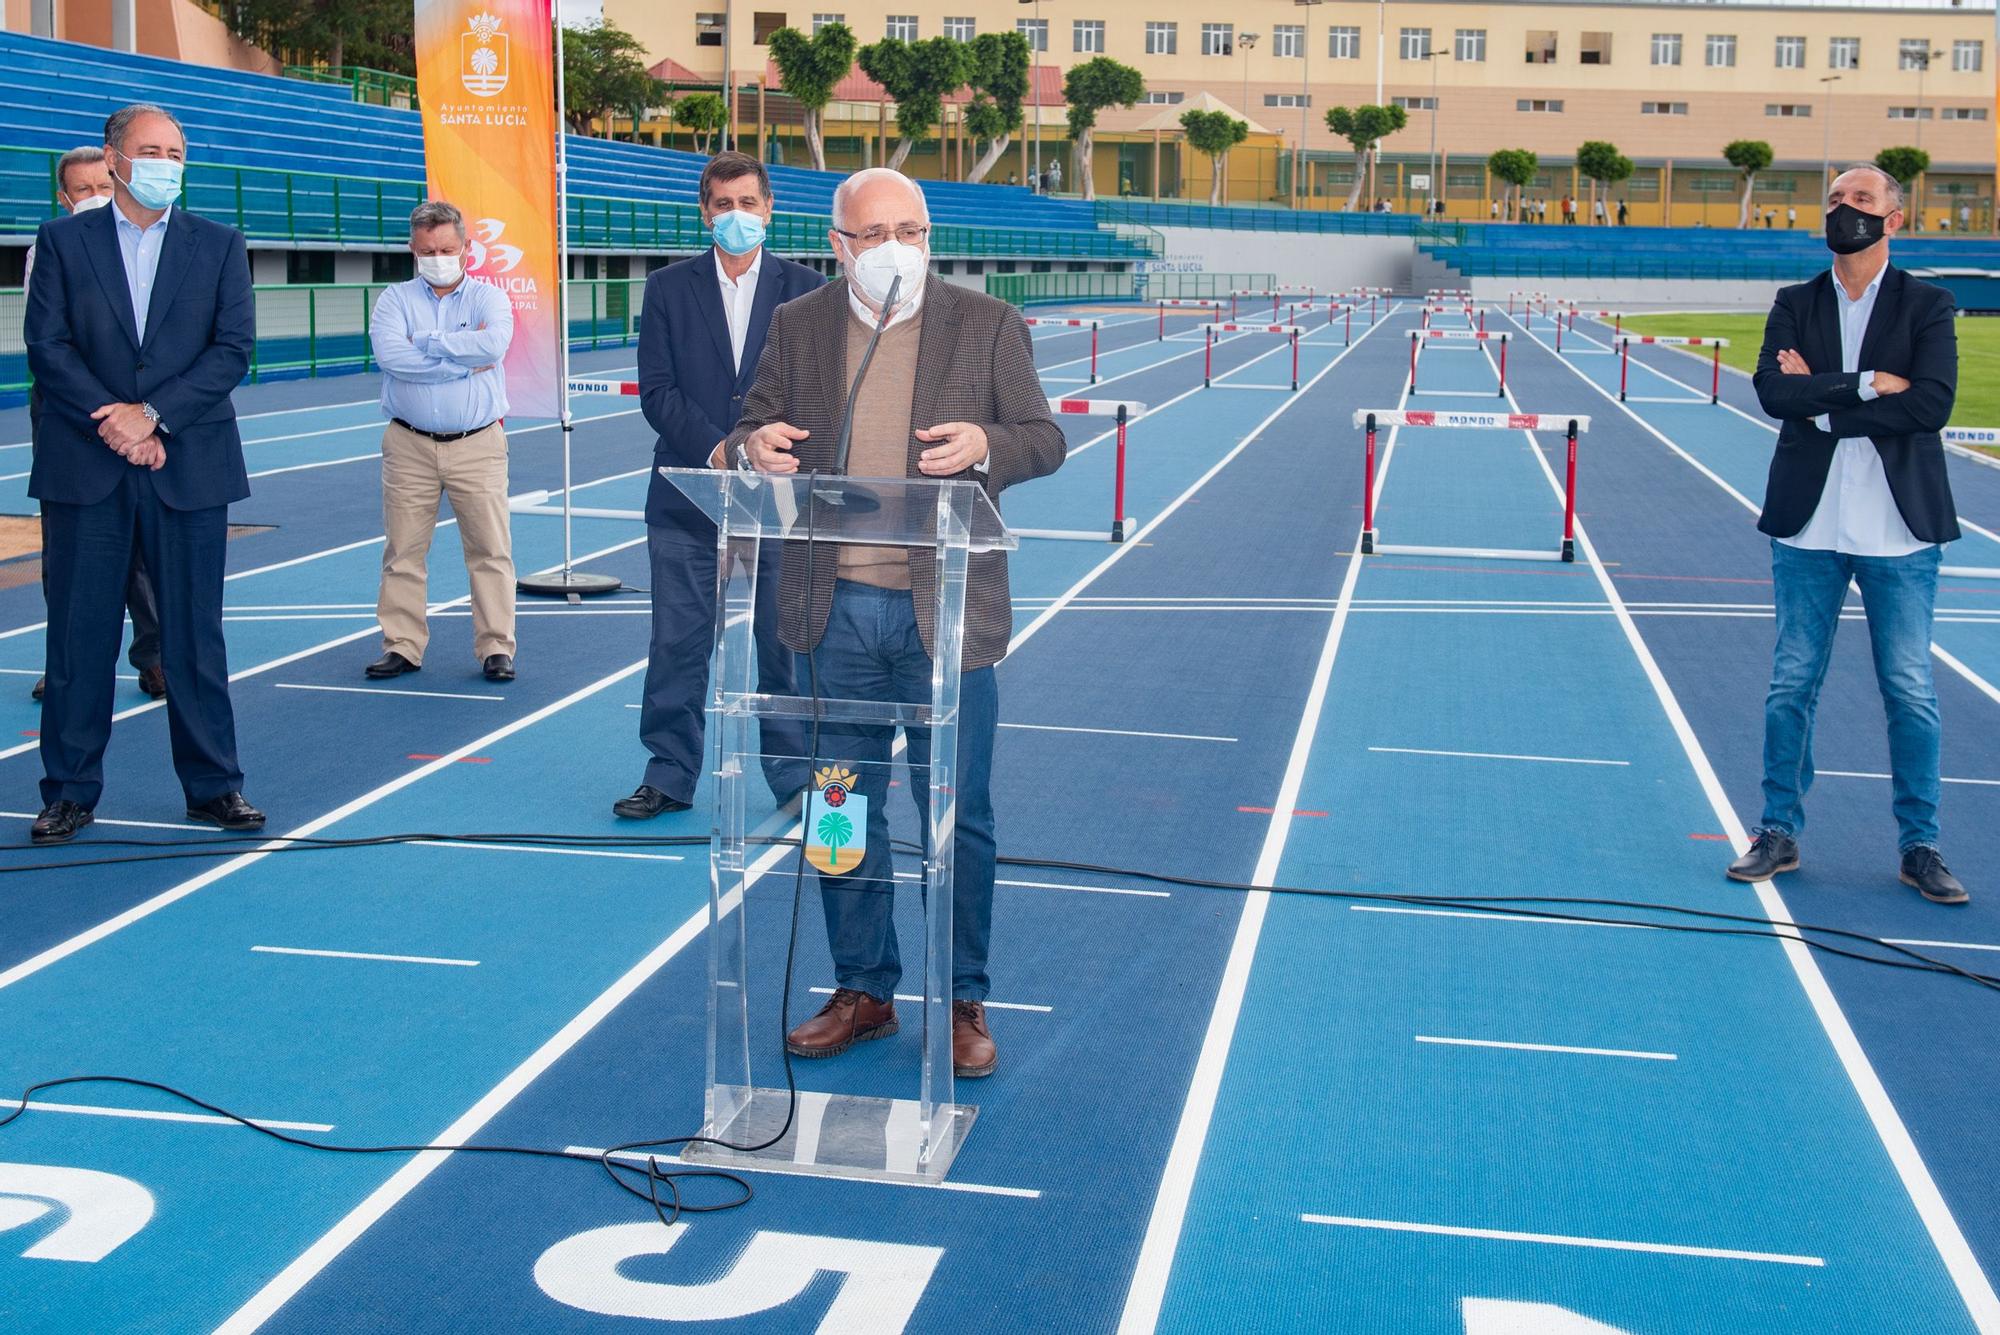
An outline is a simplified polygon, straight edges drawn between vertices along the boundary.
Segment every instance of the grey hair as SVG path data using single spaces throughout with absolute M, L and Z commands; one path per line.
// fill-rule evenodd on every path
M 86 145 L 75 148 L 63 154 L 59 159 L 56 166 L 56 178 L 59 190 L 67 195 L 67 173 L 72 167 L 100 163 L 106 158 L 102 147 Z
M 135 103 L 120 108 L 108 117 L 105 124 L 105 144 L 122 153 L 125 139 L 131 124 L 142 115 L 150 114 L 162 116 L 172 123 L 186 145 L 186 133 L 180 122 L 172 113 L 157 105 L 145 103 Z
M 1893 209 L 1904 209 L 1903 186 L 1888 172 L 1874 163 L 1856 163 L 1843 168 L 1839 175 L 1844 175 L 1854 171 L 1869 171 L 1880 177 L 1885 184 L 1887 193 L 1891 199 Z
M 927 201 L 922 190 L 914 180 L 903 173 L 887 167 L 873 167 L 860 170 L 844 179 L 835 190 L 831 207 L 831 214 L 835 228 L 844 227 L 847 205 L 852 195 L 865 185 L 877 180 L 892 179 L 904 185 L 916 199 L 922 221 L 928 225 L 929 218 Z
M 466 229 L 462 213 L 457 207 L 444 200 L 427 200 L 415 207 L 410 216 L 410 228 L 412 233 L 445 226 L 455 227 L 461 242 L 466 238 Z

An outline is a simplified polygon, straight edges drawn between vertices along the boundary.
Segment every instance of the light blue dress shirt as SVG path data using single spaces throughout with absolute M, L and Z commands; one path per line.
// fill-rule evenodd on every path
M 392 285 L 379 294 L 369 326 L 374 359 L 382 372 L 381 401 L 384 414 L 427 432 L 448 433 L 476 430 L 507 415 L 508 407 L 503 361 L 513 336 L 514 318 L 510 300 L 502 290 L 481 278 L 468 276 L 442 298 L 422 277 Z
M 172 210 L 171 206 L 150 226 L 142 228 L 127 218 L 122 208 L 114 200 L 116 231 L 134 314 L 136 331 L 143 342 L 159 262 Z

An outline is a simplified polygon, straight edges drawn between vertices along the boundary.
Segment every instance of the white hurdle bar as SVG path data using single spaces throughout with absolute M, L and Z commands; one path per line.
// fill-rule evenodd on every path
M 1158 341 L 1164 341 L 1166 313 L 1168 307 L 1194 307 L 1207 308 L 1212 316 L 1220 316 L 1221 302 L 1217 299 L 1156 299 L 1159 320 Z
M 1098 382 L 1098 361 L 1100 321 L 1092 319 L 1024 317 L 1023 323 L 1029 326 L 1089 328 L 1091 343 L 1089 383 L 1093 385 Z
M 572 395 L 638 395 L 639 389 L 638 382 L 573 378 L 567 381 L 568 393 Z
M 1409 393 L 1418 393 L 1417 382 L 1418 348 L 1429 340 L 1466 340 L 1476 342 L 1498 341 L 1500 348 L 1498 363 L 1498 387 L 1495 394 L 1505 397 L 1508 335 L 1504 330 L 1491 333 L 1482 330 L 1429 330 L 1412 330 L 1412 337 L 1409 371 Z
M 1633 343 L 1687 347 L 1708 347 L 1713 349 L 1713 362 L 1711 404 L 1719 404 L 1720 364 L 1720 350 L 1728 345 L 1728 338 L 1695 336 L 1668 336 L 1635 335 L 1619 337 L 1620 377 L 1619 402 L 1626 402 L 1630 347 Z
M 1437 556 L 1489 559 L 1575 562 L 1575 496 L 1578 436 L 1589 429 L 1588 415 L 1461 412 L 1409 410 L 1363 409 L 1355 411 L 1352 424 L 1365 430 L 1364 525 L 1361 540 L 1361 553 Z M 1564 529 L 1560 552 L 1378 544 L 1374 521 L 1377 430 L 1381 427 L 1541 431 L 1564 431 L 1567 445 L 1566 482 L 1564 492 Z
M 1962 447 L 2000 445 L 2000 428 L 1947 427 L 1940 433 L 1944 444 Z M 1944 577 L 1982 579 L 2000 579 L 2000 567 L 1941 566 L 1938 573 Z
M 1292 361 L 1292 375 L 1291 390 L 1295 392 L 1299 389 L 1299 340 L 1306 331 L 1300 326 L 1288 324 L 1240 324 L 1232 321 L 1205 324 L 1201 326 L 1205 334 L 1204 371 L 1204 389 L 1212 386 L 1212 355 L 1215 332 L 1273 333 L 1287 335 L 1291 341 Z
M 1123 543 L 1129 518 L 1124 514 L 1128 423 L 1146 415 L 1147 407 L 1143 402 L 1127 400 L 1103 400 L 1072 398 L 1048 398 L 1048 411 L 1056 415 L 1111 416 L 1116 418 L 1115 437 L 1116 455 L 1112 522 L 1109 531 L 1038 529 L 1011 529 L 1017 536 L 1054 540 Z

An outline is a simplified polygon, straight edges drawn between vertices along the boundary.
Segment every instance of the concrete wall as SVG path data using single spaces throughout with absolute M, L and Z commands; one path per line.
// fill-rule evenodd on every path
M 1404 288 L 1410 282 L 1414 245 L 1408 237 L 1351 236 L 1313 233 L 1275 233 L 1169 227 L 1157 229 L 1165 240 L 1164 268 L 1223 273 L 1276 273 L 1280 282 L 1309 284 L 1329 289 L 1362 285 Z
M 1477 301 L 1504 304 L 1510 291 L 1541 292 L 1558 299 L 1623 310 L 1666 309 L 1769 311 L 1777 290 L 1788 282 L 1735 280 L 1580 279 L 1495 277 L 1472 279 L 1469 284 Z

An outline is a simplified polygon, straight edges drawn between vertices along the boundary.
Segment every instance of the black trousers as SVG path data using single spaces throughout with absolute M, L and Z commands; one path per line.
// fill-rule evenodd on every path
M 144 565 L 139 545 L 135 542 L 125 594 L 125 608 L 134 629 L 128 656 L 131 667 L 143 671 L 161 664 L 159 611 L 155 594 Z M 32 459 L 40 414 L 39 390 L 30 388 L 31 455 Z M 43 552 L 42 583 L 46 601 L 48 587 L 47 555 L 48 531 L 45 510 L 41 522 Z

